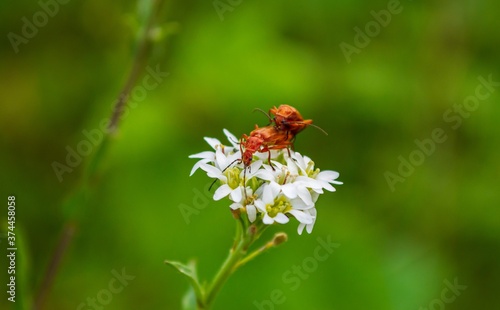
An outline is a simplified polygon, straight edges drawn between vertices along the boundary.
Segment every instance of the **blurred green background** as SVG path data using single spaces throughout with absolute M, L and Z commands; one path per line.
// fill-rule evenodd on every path
M 135 98 L 136 106 L 125 116 L 92 183 L 77 232 L 63 260 L 45 309 L 76 309 L 108 288 L 114 270 L 134 276 L 102 309 L 180 309 L 180 300 L 189 285 L 182 276 L 163 264 L 164 259 L 198 259 L 201 278 L 210 279 L 225 258 L 235 230 L 227 200 L 212 202 L 186 222 L 179 209 L 180 205 L 195 206 L 195 192 L 203 190 L 211 181 L 201 172 L 188 176 L 194 162 L 188 155 L 210 149 L 202 137 L 216 137 L 224 141 L 223 127 L 238 135 L 250 132 L 255 124 L 267 125 L 267 119 L 253 108 L 267 109 L 283 103 L 292 105 L 330 134 L 326 136 L 312 127 L 298 136 L 295 149 L 313 158 L 319 168 L 339 171 L 343 185 L 319 198 L 317 205 L 319 215 L 312 235 L 296 235 L 296 222 L 267 230 L 269 235 L 282 230 L 289 234 L 289 242 L 251 262 L 230 278 L 217 300 L 214 309 L 256 309 L 278 289 L 287 298 L 273 309 L 474 309 L 499 309 L 500 262 L 499 161 L 500 114 L 498 86 L 492 88 L 467 116 L 456 109 L 481 85 L 478 76 L 500 82 L 498 27 L 499 1 L 402 1 L 386 26 L 377 25 L 372 11 L 387 10 L 392 1 L 220 1 L 231 7 L 220 16 L 212 1 L 166 1 L 159 18 L 160 25 L 177 32 L 156 43 L 147 66 L 170 73 L 158 86 Z M 138 2 L 88 0 L 60 4 L 58 12 L 15 52 L 8 33 L 22 34 L 23 16 L 30 20 L 42 7 L 35 1 L 0 2 L 0 25 L 3 37 L 0 52 L 0 175 L 2 232 L 6 229 L 7 195 L 17 195 L 18 297 L 24 299 L 26 308 L 39 287 L 66 220 L 65 202 L 75 193 L 91 155 L 59 182 L 51 163 L 66 163 L 67 147 L 74 149 L 87 138 L 82 132 L 95 130 L 110 116 L 113 105 L 131 69 L 139 21 Z M 414 140 L 430 139 L 435 128 L 441 128 L 447 136 L 402 182 L 388 184 L 386 171 L 397 175 L 401 157 L 407 160 L 417 147 Z M 321 236 L 342 245 L 303 279 L 297 289 L 281 277 L 312 256 Z M 356 27 L 365 32 L 367 24 L 373 36 L 356 48 Z M 358 49 L 347 60 L 340 46 L 343 42 Z M 453 294 L 445 282 L 455 282 L 468 287 Z M 2 285 L 5 290 L 6 256 L 0 256 Z M 3 290 L 0 307 L 15 310 Z

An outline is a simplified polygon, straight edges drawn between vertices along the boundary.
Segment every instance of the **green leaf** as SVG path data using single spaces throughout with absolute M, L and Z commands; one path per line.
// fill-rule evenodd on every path
M 189 287 L 188 291 L 185 294 L 182 299 L 182 310 L 198 310 L 197 303 L 196 295 L 192 287 Z
M 190 279 L 194 279 L 197 283 L 196 266 L 194 261 L 190 261 L 187 265 L 184 264 L 179 262 L 166 260 L 165 263 L 173 267 L 178 271 L 186 276 Z
M 173 267 L 182 274 L 187 277 L 191 285 L 191 289 L 186 294 L 183 298 L 183 309 L 197 309 L 197 304 L 203 304 L 204 296 L 204 289 L 200 284 L 197 277 L 196 267 L 196 263 L 194 260 L 190 261 L 187 265 L 179 262 L 166 260 L 165 263 Z M 192 297 L 188 296 L 193 293 Z M 189 300 L 194 298 L 194 301 Z

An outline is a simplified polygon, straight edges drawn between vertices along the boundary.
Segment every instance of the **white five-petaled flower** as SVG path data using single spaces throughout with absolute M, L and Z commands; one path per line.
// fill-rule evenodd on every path
M 204 140 L 217 152 L 205 151 L 200 153 L 194 154 L 189 156 L 189 158 L 196 158 L 200 159 L 193 167 L 190 173 L 190 176 L 193 175 L 196 170 L 201 167 L 202 164 L 213 163 L 219 168 L 224 169 L 227 165 L 227 161 L 233 161 L 241 157 L 239 146 L 236 137 L 225 128 L 223 131 L 228 139 L 232 146 L 226 146 L 222 144 L 219 140 L 215 138 L 205 137 Z M 225 166 L 221 168 L 221 165 L 225 165 Z
M 233 211 L 234 210 L 242 209 L 247 211 L 249 221 L 252 223 L 256 220 L 257 214 L 257 210 L 254 204 L 255 198 L 258 195 L 254 195 L 252 190 L 249 186 L 246 189 L 246 195 L 243 195 L 239 201 L 236 201 L 231 204 L 230 207 Z
M 296 152 L 284 149 L 270 151 L 271 163 L 267 162 L 269 154 L 256 152 L 250 166 L 245 167 L 241 160 L 240 144 L 234 135 L 225 129 L 223 130 L 230 144 L 229 146 L 223 145 L 218 139 L 205 137 L 206 142 L 215 150 L 202 152 L 188 157 L 199 159 L 191 171 L 190 176 L 198 169 L 205 171 L 209 177 L 218 180 L 221 184 L 214 193 L 214 200 L 219 200 L 227 196 L 232 202 L 230 206 L 231 210 L 241 210 L 246 213 L 250 222 L 260 221 L 268 225 L 275 223 L 286 224 L 291 216 L 299 220 L 298 233 L 302 233 L 305 228 L 308 233 L 311 233 L 317 218 L 317 212 L 315 204 L 320 194 L 323 194 L 325 190 L 334 192 L 335 188 L 331 184 L 343 184 L 336 180 L 339 176 L 338 172 L 326 170 L 322 171 L 314 167 L 314 162 L 308 157 Z
M 270 182 L 276 182 L 284 195 L 290 199 L 294 199 L 298 197 L 306 204 L 310 206 L 314 206 L 311 195 L 308 189 L 308 187 L 314 186 L 314 184 L 309 184 L 307 180 L 297 181 L 298 174 L 296 169 L 290 169 L 287 165 L 283 165 L 277 162 L 273 162 L 273 166 L 268 165 L 264 165 L 264 169 L 261 174 L 263 179 Z
M 329 170 L 321 171 L 318 169 L 314 169 L 314 163 L 308 156 L 303 156 L 297 152 L 293 152 L 292 159 L 288 158 L 286 159 L 288 168 L 299 175 L 296 180 L 296 182 L 303 182 L 307 184 L 307 187 L 320 194 L 322 194 L 324 189 L 333 192 L 337 190 L 329 183 L 341 185 L 344 183 L 335 180 L 340 176 L 338 172 Z
M 283 224 L 287 223 L 289 220 L 287 214 L 293 215 L 300 223 L 309 224 L 313 223 L 310 215 L 303 211 L 313 207 L 307 205 L 300 199 L 289 199 L 282 193 L 279 184 L 272 182 L 265 186 L 261 199 L 256 200 L 254 204 L 261 213 L 264 214 L 263 223 L 267 224 L 271 224 L 275 222 Z

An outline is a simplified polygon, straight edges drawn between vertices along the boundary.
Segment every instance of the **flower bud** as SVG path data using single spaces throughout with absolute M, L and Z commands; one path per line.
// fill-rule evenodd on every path
M 282 233 L 276 233 L 272 241 L 275 247 L 287 241 L 288 237 L 286 233 L 280 232 Z

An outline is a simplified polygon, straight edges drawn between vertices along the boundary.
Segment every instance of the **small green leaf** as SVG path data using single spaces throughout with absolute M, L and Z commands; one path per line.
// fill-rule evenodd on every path
M 178 271 L 188 277 L 197 280 L 196 270 L 196 266 L 194 261 L 190 261 L 187 265 L 184 264 L 179 262 L 166 260 L 165 263 L 173 267 Z
M 173 267 L 182 274 L 187 277 L 191 285 L 191 289 L 192 293 L 196 297 L 194 303 L 194 308 L 183 308 L 184 309 L 196 309 L 197 304 L 202 304 L 204 296 L 204 289 L 200 284 L 197 277 L 196 266 L 196 262 L 192 260 L 186 265 L 179 262 L 166 260 L 165 263 Z M 188 291 L 186 295 L 184 296 L 183 301 L 183 307 L 185 304 L 190 307 L 191 303 L 189 300 L 189 296 L 190 292 Z

